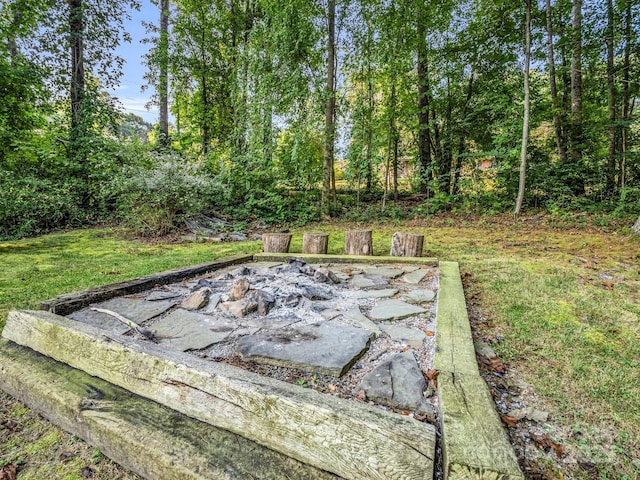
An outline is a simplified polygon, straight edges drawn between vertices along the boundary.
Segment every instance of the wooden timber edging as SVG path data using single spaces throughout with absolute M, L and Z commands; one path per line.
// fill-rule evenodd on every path
M 105 301 L 115 297 L 142 292 L 158 285 L 164 285 L 180 281 L 186 278 L 216 270 L 232 265 L 248 262 L 252 260 L 252 255 L 238 255 L 221 259 L 217 261 L 181 268 L 166 271 L 134 279 L 61 295 L 54 298 L 41 302 L 40 309 L 61 315 L 66 315 L 94 303 Z
M 291 258 L 298 258 L 308 263 L 357 263 L 380 264 L 410 264 L 432 266 L 437 266 L 438 262 L 436 258 L 428 257 L 410 257 L 388 256 L 369 256 L 347 255 L 340 255 L 330 254 L 324 255 L 296 253 L 258 253 L 252 256 L 255 261 L 286 261 Z
M 65 430 L 81 438 L 124 467 L 148 479 L 179 480 L 225 480 L 231 478 L 281 480 L 296 478 L 314 480 L 337 480 L 334 475 L 299 462 L 232 433 L 199 421 L 133 394 L 128 391 L 6 340 L 0 338 L 0 388 Z
M 478 370 L 458 263 L 440 261 L 439 266 L 440 281 L 437 302 L 436 349 L 434 367 L 438 372 L 438 393 L 442 442 L 444 480 L 474 479 L 481 480 L 517 480 L 524 479 L 515 454 L 495 408 L 494 402 L 488 387 Z
M 154 344 L 137 341 L 124 335 L 108 334 L 103 330 L 49 312 L 39 311 L 11 311 L 1 335 L 9 340 L 29 348 L 194 418 L 239 435 L 309 465 L 328 471 L 346 479 L 360 480 L 379 479 L 432 479 L 435 445 L 435 428 L 431 425 L 366 405 L 323 394 L 224 364 L 205 360 L 185 353 L 169 351 Z

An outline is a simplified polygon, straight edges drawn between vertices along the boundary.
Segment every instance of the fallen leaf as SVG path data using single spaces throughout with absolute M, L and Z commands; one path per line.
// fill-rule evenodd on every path
M 425 334 L 430 337 L 434 336 L 434 332 L 429 330 L 428 330 L 424 332 L 426 333 Z
M 432 369 L 430 370 L 428 370 L 426 375 L 428 379 L 432 381 L 436 379 L 438 375 L 438 370 Z
M 356 392 L 355 397 L 356 399 L 362 401 L 366 401 L 366 394 L 364 390 L 362 389 L 360 389 Z
M 329 384 L 328 387 L 329 392 L 334 393 L 337 389 L 337 387 L 333 384 Z
M 414 416 L 414 418 L 415 420 L 423 422 L 424 421 L 427 419 L 427 415 L 419 414 L 416 413 Z
M 23 426 L 19 423 L 11 419 L 7 419 L 0 422 L 0 426 L 8 430 L 13 433 L 13 432 L 17 432 L 23 430 Z
M 501 418 L 504 423 L 510 427 L 516 428 L 515 427 L 517 426 L 518 418 L 507 415 L 501 415 Z
M 76 456 L 76 454 L 72 452 L 68 452 L 64 451 L 60 453 L 59 458 L 59 459 L 64 461 L 65 460 L 70 459 Z
M 538 434 L 531 432 L 530 431 L 529 436 L 535 443 L 537 447 L 545 451 L 550 451 L 548 450 L 553 449 L 557 457 L 561 458 L 565 456 L 565 451 L 564 446 L 553 441 L 548 433 Z
M 407 410 L 403 410 L 399 413 L 401 413 L 401 415 L 408 416 L 410 413 L 411 412 Z
M 14 463 L 8 463 L 3 466 L 0 470 L 0 480 L 15 480 L 17 476 L 17 470 L 18 466 Z
M 93 477 L 94 473 L 94 470 L 90 467 L 83 467 L 81 471 L 81 474 L 83 478 L 89 478 Z

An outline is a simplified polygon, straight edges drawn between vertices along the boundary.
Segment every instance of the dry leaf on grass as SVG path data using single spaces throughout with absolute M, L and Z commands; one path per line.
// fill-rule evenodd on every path
M 556 456 L 560 458 L 565 456 L 565 451 L 564 446 L 553 441 L 548 433 L 538 434 L 531 432 L 530 431 L 529 436 L 535 443 L 537 447 L 545 451 L 549 451 L 552 448 L 555 452 Z
M 501 415 L 501 418 L 503 422 L 504 423 L 510 427 L 511 427 L 515 428 L 517 425 L 518 419 L 514 417 L 507 415 Z
M 360 389 L 356 392 L 355 397 L 356 399 L 362 401 L 366 401 L 366 394 L 364 390 L 362 389 Z
M 14 463 L 9 463 L 0 468 L 0 480 L 15 480 L 17 476 L 17 470 L 18 466 Z

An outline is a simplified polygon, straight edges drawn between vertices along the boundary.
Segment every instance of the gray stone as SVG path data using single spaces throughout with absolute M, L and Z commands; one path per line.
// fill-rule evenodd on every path
M 332 271 L 325 267 L 321 267 L 315 271 L 314 280 L 321 283 L 334 284 L 340 283 L 340 278 Z
M 369 290 L 364 290 L 356 292 L 355 297 L 360 299 L 369 298 L 389 298 L 394 296 L 398 293 L 398 289 L 390 288 L 389 289 Z
M 417 289 L 409 292 L 403 295 L 402 299 L 408 303 L 413 304 L 418 304 L 434 300 L 436 295 L 434 291 L 428 290 Z
M 181 292 L 172 291 L 156 290 L 149 293 L 145 298 L 145 300 L 150 301 L 156 301 L 173 299 L 181 296 Z
M 209 300 L 207 305 L 201 309 L 199 313 L 212 314 L 216 314 L 217 307 L 221 300 L 221 294 L 217 293 L 213 293 L 209 296 Z
M 271 310 L 275 305 L 275 297 L 269 293 L 263 290 L 257 290 L 255 296 L 258 305 L 257 309 L 259 316 L 264 316 L 268 315 Z
M 327 320 L 331 320 L 343 314 L 344 313 L 334 308 L 329 308 L 323 310 L 319 312 L 322 317 Z
M 299 289 L 303 296 L 311 300 L 328 300 L 334 297 L 329 290 L 317 286 L 297 285 Z
M 488 359 L 493 359 L 498 357 L 495 352 L 487 343 L 477 340 L 479 341 L 474 341 L 474 345 L 475 349 L 477 355 L 485 357 Z
M 382 332 L 377 324 L 368 319 L 361 311 L 359 307 L 355 307 L 348 310 L 340 312 L 343 317 L 351 323 L 360 328 L 370 331 L 376 337 L 380 336 Z
M 547 421 L 549 416 L 549 413 L 531 408 L 527 408 L 526 418 L 533 421 L 541 423 Z
M 244 317 L 249 314 L 257 310 L 258 306 L 258 303 L 252 299 L 245 298 L 241 300 L 235 301 L 224 302 L 219 305 L 219 309 L 224 312 L 228 312 L 238 318 Z
M 394 356 L 389 360 L 380 365 L 364 378 L 359 387 L 364 390 L 367 397 L 371 401 L 396 408 L 414 411 L 433 419 L 434 415 L 433 409 L 426 401 L 423 393 L 426 389 L 426 383 L 412 352 L 404 352 Z
M 382 301 L 375 305 L 370 314 L 370 318 L 375 321 L 399 320 L 408 317 L 426 312 L 427 310 L 417 306 L 409 304 L 401 300 L 393 299 L 391 300 Z
M 418 269 L 411 272 L 407 273 L 403 276 L 403 280 L 407 283 L 412 284 L 418 284 L 425 277 L 429 270 L 423 269 Z
M 228 293 L 229 300 L 234 301 L 240 300 L 240 299 L 244 298 L 246 294 L 250 287 L 250 284 L 248 280 L 243 278 L 236 281 Z
M 231 241 L 246 241 L 248 238 L 245 234 L 239 233 L 233 233 L 227 238 Z
M 164 318 L 154 323 L 149 329 L 156 337 L 161 345 L 165 347 L 182 351 L 203 349 L 213 344 L 224 341 L 234 329 L 233 324 L 226 322 L 212 322 L 211 318 L 201 314 L 178 309 L 169 314 Z
M 362 274 L 354 275 L 351 281 L 351 287 L 358 289 L 382 289 L 389 286 L 389 282 L 382 277 L 373 275 Z
M 390 267 L 384 267 L 369 265 L 364 265 L 359 268 L 367 274 L 374 275 L 390 279 L 396 278 L 400 276 L 404 273 L 404 270 L 402 269 Z
M 209 288 L 201 288 L 190 295 L 181 303 L 181 307 L 187 310 L 196 310 L 202 308 L 208 304 L 211 291 Z
M 423 342 L 427 335 L 422 331 L 414 328 L 383 324 L 380 327 L 382 331 L 388 334 L 392 338 L 406 343 L 406 344 L 418 349 L 422 347 Z
M 282 302 L 283 306 L 285 306 L 291 308 L 295 307 L 299 304 L 302 297 L 299 295 L 293 294 L 291 294 L 284 298 Z
M 370 341 L 371 333 L 365 330 L 332 322 L 322 323 L 289 328 L 278 332 L 261 333 L 244 337 L 238 340 L 238 351 L 244 359 L 274 365 L 300 369 L 307 372 L 339 376 L 343 375 L 350 367 L 366 350 Z
M 171 300 L 149 301 L 134 298 L 122 297 L 118 297 L 98 304 L 93 306 L 116 312 L 135 323 L 140 324 L 163 313 L 178 302 Z M 113 317 L 103 313 L 93 311 L 87 308 L 68 314 L 69 318 L 117 333 L 125 333 L 130 329 L 129 327 Z

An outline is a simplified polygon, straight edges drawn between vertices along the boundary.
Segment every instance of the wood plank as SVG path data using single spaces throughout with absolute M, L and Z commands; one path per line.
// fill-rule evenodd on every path
M 322 264 L 335 263 L 356 263 L 379 264 L 402 264 L 419 265 L 438 266 L 438 260 L 432 257 L 403 257 L 381 256 L 335 255 L 337 254 L 321 255 L 314 254 L 292 253 L 281 254 L 273 253 L 258 253 L 253 256 L 255 261 L 285 261 L 290 258 L 298 258 L 303 260 L 308 263 L 318 263 Z
M 48 312 L 11 311 L 3 332 L 4 337 L 174 409 L 192 417 L 230 431 L 304 462 L 348 479 L 432 479 L 435 432 L 433 426 L 352 401 L 345 400 L 265 377 L 224 364 L 207 361 L 191 355 L 167 351 L 154 344 L 142 344 L 126 336 L 104 335 L 103 331 Z
M 193 419 L 66 365 L 4 340 L 0 340 L 0 388 L 47 418 L 53 423 L 85 440 L 116 462 L 147 479 L 180 480 L 226 480 L 230 478 L 284 480 L 295 478 L 322 480 L 338 479 L 334 475 L 309 466 L 261 446 L 242 437 Z
M 492 396 L 478 369 L 458 264 L 454 262 L 440 262 L 439 267 L 440 278 L 438 296 L 436 335 L 436 350 L 433 367 L 438 371 L 438 393 L 443 456 L 444 480 L 508 480 L 523 479 L 515 454 L 496 411 Z
M 463 290 L 458 263 L 441 261 L 439 265 L 439 285 L 437 305 L 436 350 L 434 361 L 434 369 L 456 373 L 479 374 Z
M 440 372 L 438 376 L 438 394 L 440 409 L 444 474 L 444 480 L 509 480 L 524 479 L 514 452 L 497 414 L 491 393 L 483 379 L 477 375 L 446 372 Z
M 94 303 L 105 301 L 115 297 L 136 293 L 151 289 L 154 285 L 163 285 L 180 281 L 187 278 L 213 271 L 232 265 L 249 262 L 253 259 L 251 255 L 237 255 L 212 262 L 166 271 L 134 279 L 61 295 L 54 298 L 41 302 L 40 309 L 61 315 L 66 315 Z

